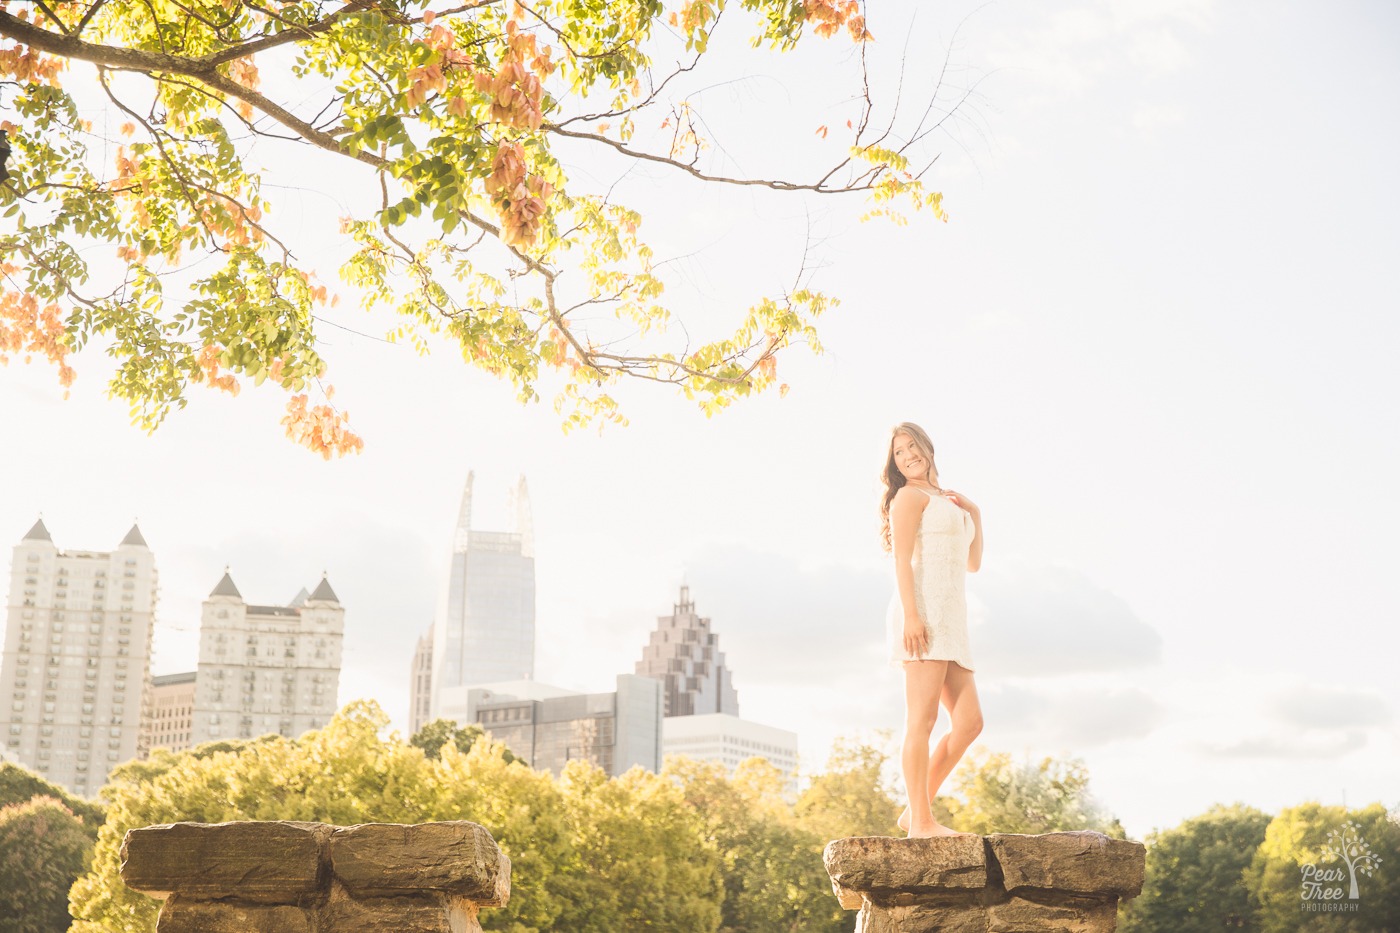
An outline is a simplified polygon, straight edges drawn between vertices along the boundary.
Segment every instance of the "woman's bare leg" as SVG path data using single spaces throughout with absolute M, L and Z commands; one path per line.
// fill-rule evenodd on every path
M 909 810 L 914 817 L 907 831 L 910 837 L 928 837 L 947 831 L 932 818 L 928 787 L 930 762 L 929 741 L 936 719 L 939 700 L 949 666 L 947 661 L 924 660 L 904 662 L 906 689 L 906 719 L 901 761 L 908 799 Z
M 933 800 L 962 757 L 983 729 L 983 718 L 972 672 L 953 661 L 949 665 L 941 697 L 951 719 L 951 731 L 941 739 L 930 758 L 929 777 L 929 797 Z
M 940 739 L 930 757 L 928 769 L 928 798 L 931 803 L 964 754 L 982 730 L 983 719 L 973 673 L 955 662 L 948 662 L 942 690 L 942 701 L 950 716 L 952 730 Z M 901 828 L 908 829 L 910 809 L 906 809 L 897 822 Z

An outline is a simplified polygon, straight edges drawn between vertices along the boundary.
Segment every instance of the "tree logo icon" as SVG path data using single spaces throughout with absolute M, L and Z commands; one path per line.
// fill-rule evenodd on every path
M 1381 860 L 1362 837 L 1355 823 L 1349 821 L 1339 829 L 1330 831 L 1320 854 L 1323 862 L 1341 862 L 1347 867 L 1320 867 L 1315 862 L 1302 866 L 1302 897 L 1304 910 L 1329 910 L 1328 904 L 1345 900 L 1351 904 L 1335 904 L 1330 910 L 1356 910 L 1360 895 L 1358 877 L 1372 875 Z

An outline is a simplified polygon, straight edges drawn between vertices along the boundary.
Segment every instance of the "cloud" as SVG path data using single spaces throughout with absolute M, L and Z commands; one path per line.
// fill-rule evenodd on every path
M 1171 76 L 1191 66 L 1195 56 L 1191 47 L 1199 35 L 1213 30 L 1214 0 L 1194 0 L 1187 2 L 1116 3 L 1111 0 L 1094 0 L 1070 8 L 1058 7 L 1029 22 L 1017 20 L 1017 31 L 991 37 L 987 43 L 989 61 L 997 68 L 1024 69 L 1034 76 L 1037 88 L 1022 96 L 1078 96 L 1102 83 L 1131 81 L 1143 75 Z
M 842 676 L 856 668 L 878 676 L 885 671 L 884 613 L 894 589 L 891 573 L 842 565 L 808 567 L 787 556 L 740 548 L 711 547 L 686 562 L 690 592 L 702 616 L 710 617 L 737 684 L 761 678 L 764 683 L 806 684 Z M 997 676 L 1051 676 L 1141 668 L 1161 661 L 1161 639 L 1155 630 L 1140 621 L 1125 602 L 1069 568 L 1006 565 L 968 577 L 972 648 L 979 668 Z
M 971 633 L 974 657 L 993 674 L 1046 677 L 1146 667 L 1161 661 L 1162 641 L 1156 630 L 1141 621 L 1123 599 L 1091 582 L 1079 572 L 1067 567 L 1040 567 L 1012 564 L 988 569 L 969 578 L 970 612 L 975 625 Z
M 1366 746 L 1367 738 L 1365 732 L 1357 728 L 1341 733 L 1291 733 L 1284 735 L 1270 735 L 1246 739 L 1231 743 L 1204 746 L 1202 750 L 1208 755 L 1225 758 L 1333 759 Z
M 1325 686 L 1307 686 L 1276 695 L 1267 705 L 1268 714 L 1285 724 L 1302 728 L 1339 729 L 1385 725 L 1392 721 L 1392 713 L 1385 699 L 1376 693 Z
M 1076 749 L 1141 738 L 1149 735 L 1162 720 L 1164 709 L 1150 694 L 1136 687 L 1115 687 L 1097 690 L 1046 691 L 1013 684 L 997 684 L 979 689 L 986 722 L 983 740 L 996 736 L 999 743 L 1016 736 L 1033 737 L 1039 746 L 1058 746 Z
M 1134 107 L 1130 120 L 1132 125 L 1144 139 L 1152 140 L 1160 135 L 1160 131 L 1182 123 L 1186 117 L 1181 108 L 1175 105 L 1150 104 L 1145 102 L 1140 102 Z
M 805 684 L 828 681 L 857 667 L 876 675 L 885 670 L 884 614 L 893 590 L 892 578 L 883 573 L 844 566 L 803 567 L 787 556 L 733 548 L 709 548 L 686 562 L 686 576 L 699 614 L 710 618 L 741 692 L 745 682 Z

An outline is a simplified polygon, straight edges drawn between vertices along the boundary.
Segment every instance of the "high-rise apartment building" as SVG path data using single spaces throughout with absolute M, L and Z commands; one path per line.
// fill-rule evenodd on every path
M 416 733 L 431 720 L 432 710 L 432 650 L 433 628 L 431 627 L 418 640 L 412 662 L 410 677 L 410 734 Z
M 459 511 L 448 583 L 433 631 L 432 655 L 432 717 L 438 717 L 442 691 L 484 683 L 533 679 L 534 673 L 535 603 L 533 537 L 528 494 L 523 475 L 514 490 L 516 529 L 512 532 L 474 530 L 472 526 L 473 474 L 469 472 Z
M 0 695 L 10 702 L 5 744 L 9 757 L 78 795 L 94 796 L 112 767 L 141 753 L 140 732 L 143 692 L 147 684 L 158 579 L 154 557 L 136 525 L 113 551 L 60 551 L 40 519 L 13 550 L 3 660 L 0 664 Z
M 345 611 L 326 578 L 308 595 L 304 590 L 287 606 L 247 605 L 227 571 L 203 604 L 192 734 L 192 744 L 227 738 L 247 738 L 274 732 L 291 738 L 324 725 L 336 711 Z
M 196 685 L 196 671 L 152 676 L 141 720 L 142 739 L 141 744 L 144 754 L 155 748 L 165 748 L 171 751 L 182 751 L 192 747 L 193 713 Z
M 698 616 L 687 586 L 681 585 L 679 601 L 674 605 L 672 615 L 660 617 L 635 669 L 635 674 L 663 681 L 666 716 L 685 716 L 712 713 L 722 713 L 737 717 L 739 713 L 737 691 L 718 645 L 718 636 L 711 629 L 711 619 Z

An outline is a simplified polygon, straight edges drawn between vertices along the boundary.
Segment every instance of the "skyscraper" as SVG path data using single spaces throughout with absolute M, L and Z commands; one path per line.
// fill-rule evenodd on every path
M 324 725 L 336 711 L 345 611 L 325 577 L 309 595 L 304 588 L 288 606 L 247 605 L 227 571 L 203 604 L 191 745 L 224 738 L 246 738 L 274 732 L 291 738 Z
M 664 752 L 722 764 L 731 773 L 745 758 L 764 758 L 783 773 L 788 793 L 795 797 L 797 786 L 798 742 L 796 733 L 739 718 L 737 692 L 709 618 L 698 616 L 687 585 L 682 587 L 671 616 L 658 617 L 658 623 L 636 666 L 636 673 L 661 682 L 665 711 L 662 743 Z
M 431 627 L 419 638 L 412 661 L 410 679 L 410 733 L 416 733 L 429 722 L 432 714 L 432 651 L 433 627 Z
M 432 662 L 433 716 L 437 716 L 444 690 L 458 690 L 482 683 L 533 679 L 534 670 L 535 603 L 533 538 L 526 479 L 521 475 L 513 495 L 517 519 L 515 532 L 473 530 L 472 525 L 473 474 L 469 471 L 459 511 L 448 583 L 438 617 L 433 627 Z
M 41 519 L 13 550 L 0 693 L 12 703 L 4 744 L 10 757 L 79 795 L 94 795 L 113 766 L 138 756 L 143 694 L 147 686 L 157 584 L 154 556 L 135 524 L 114 552 L 58 550 Z
M 635 667 L 636 674 L 663 681 L 664 708 L 666 717 L 719 713 L 738 717 L 737 691 L 717 643 L 717 635 L 710 630 L 711 619 L 698 616 L 687 586 L 683 585 L 672 615 L 660 617 L 640 660 Z

